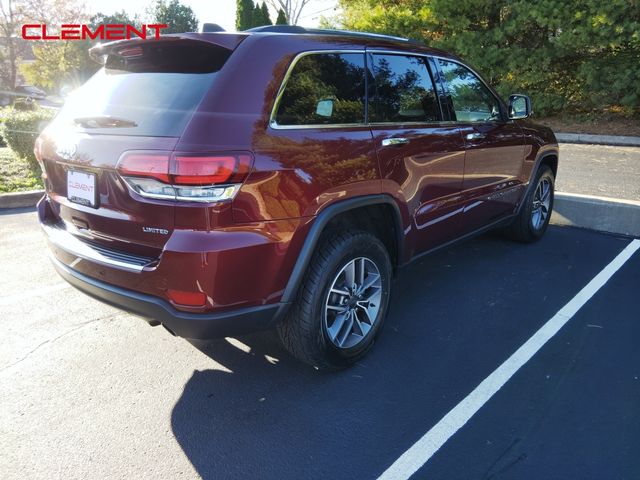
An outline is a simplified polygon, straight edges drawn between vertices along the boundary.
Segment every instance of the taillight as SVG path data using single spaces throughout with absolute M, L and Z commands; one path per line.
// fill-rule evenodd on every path
M 152 153 L 133 153 L 123 155 L 118 164 L 118 169 L 122 175 L 126 176 L 130 175 L 135 176 L 141 176 L 153 178 L 165 183 L 170 183 L 169 172 L 169 165 L 170 155 L 160 153 L 156 154 Z
M 210 202 L 232 199 L 247 176 L 251 165 L 251 155 L 243 153 L 207 154 L 209 155 L 162 152 L 148 152 L 130 151 L 124 153 L 118 162 L 117 170 L 130 187 L 140 195 L 152 198 Z

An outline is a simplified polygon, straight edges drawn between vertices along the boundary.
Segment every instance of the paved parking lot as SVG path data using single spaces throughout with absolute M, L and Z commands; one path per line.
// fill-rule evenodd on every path
M 640 201 L 640 147 L 625 147 L 598 145 L 560 144 L 560 162 L 556 187 L 557 191 L 615 198 L 629 200 Z
M 0 322 L 3 334 L 0 358 L 0 471 L 3 478 L 235 478 L 298 479 L 303 478 L 362 479 L 378 477 L 483 381 L 631 243 L 629 239 L 552 226 L 542 242 L 524 247 L 490 234 L 413 263 L 400 275 L 384 333 L 370 355 L 357 367 L 335 374 L 320 374 L 288 358 L 270 333 L 194 345 L 93 300 L 63 284 L 49 264 L 33 210 L 0 213 Z M 625 263 L 582 309 L 418 470 L 414 478 L 453 479 L 527 479 L 558 478 L 635 479 L 640 476 L 640 301 L 640 250 Z

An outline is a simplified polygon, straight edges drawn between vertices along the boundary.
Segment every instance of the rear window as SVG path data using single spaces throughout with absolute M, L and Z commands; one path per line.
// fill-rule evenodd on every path
M 279 126 L 297 126 L 351 124 L 364 124 L 365 75 L 364 55 L 360 53 L 316 53 L 303 56 L 296 63 L 286 84 L 275 115 L 275 120 Z
M 189 42 L 174 44 L 160 42 L 155 44 L 123 47 L 120 52 L 109 54 L 104 67 L 100 70 L 81 87 L 70 95 L 61 111 L 57 121 L 72 123 L 80 129 L 88 132 L 125 135 L 156 136 L 180 136 L 193 113 L 214 81 L 217 74 L 232 52 L 221 47 L 200 42 Z

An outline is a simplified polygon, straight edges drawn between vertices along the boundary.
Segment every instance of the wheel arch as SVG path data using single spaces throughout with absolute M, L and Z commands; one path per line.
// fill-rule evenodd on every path
M 539 153 L 532 169 L 530 175 L 526 188 L 523 194 L 517 209 L 516 214 L 518 214 L 523 207 L 524 201 L 527 197 L 531 189 L 535 187 L 534 180 L 541 165 L 547 165 L 552 169 L 555 178 L 557 173 L 559 157 L 559 151 L 556 145 L 554 148 L 547 149 Z
M 392 238 L 395 251 L 389 252 L 392 257 L 392 263 L 395 267 L 402 262 L 404 251 L 403 228 L 402 217 L 397 203 L 391 196 L 383 194 L 378 194 L 352 198 L 334 203 L 323 209 L 316 217 L 306 237 L 286 286 L 283 293 L 281 303 L 290 304 L 293 300 L 307 268 L 324 232 L 333 224 L 339 225 L 340 216 L 353 215 L 362 209 L 381 207 L 386 209 L 392 216 L 393 233 Z M 357 228 L 362 224 L 356 224 Z

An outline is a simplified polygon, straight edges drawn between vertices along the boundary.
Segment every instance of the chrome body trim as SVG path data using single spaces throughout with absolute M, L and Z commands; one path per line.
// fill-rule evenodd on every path
M 55 225 L 49 224 L 40 224 L 48 239 L 52 244 L 68 253 L 77 257 L 83 259 L 103 265 L 137 273 L 142 272 L 144 268 L 154 262 L 155 259 L 110 250 L 104 247 L 100 247 L 96 245 L 92 245 L 79 239 L 68 231 Z

